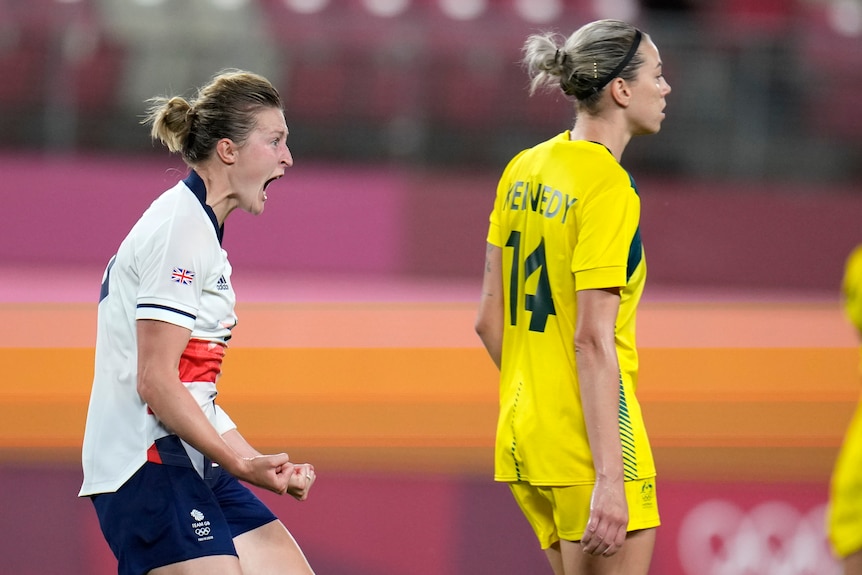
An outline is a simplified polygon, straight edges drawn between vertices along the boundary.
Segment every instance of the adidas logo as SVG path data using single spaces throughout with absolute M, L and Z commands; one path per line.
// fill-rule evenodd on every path
M 228 291 L 229 289 L 229 285 L 224 276 L 220 276 L 220 277 L 217 282 L 216 289 L 219 291 Z

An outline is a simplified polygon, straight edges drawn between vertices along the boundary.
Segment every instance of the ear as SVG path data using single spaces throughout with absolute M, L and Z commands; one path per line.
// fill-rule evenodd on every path
M 613 80 L 609 86 L 613 100 L 621 107 L 626 108 L 630 105 L 632 94 L 631 87 L 628 82 L 621 78 L 619 76 Z
M 235 163 L 237 158 L 237 151 L 238 149 L 234 142 L 228 138 L 222 138 L 217 143 L 215 149 L 216 153 L 223 163 L 230 165 Z

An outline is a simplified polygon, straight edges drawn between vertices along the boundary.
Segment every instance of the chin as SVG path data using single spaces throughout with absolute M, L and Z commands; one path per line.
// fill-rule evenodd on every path
M 656 133 L 660 130 L 660 127 L 642 127 L 637 131 L 632 134 L 636 137 L 639 136 L 645 136 L 652 135 Z
M 650 135 L 660 132 L 662 125 L 662 120 L 658 120 L 655 124 L 648 126 L 644 126 L 644 133 Z
M 262 214 L 265 208 L 264 204 L 261 202 L 248 207 L 242 210 L 254 216 Z

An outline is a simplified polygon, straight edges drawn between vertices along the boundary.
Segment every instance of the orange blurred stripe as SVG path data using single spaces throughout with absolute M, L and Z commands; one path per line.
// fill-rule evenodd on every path
M 476 307 L 474 303 L 247 303 L 238 306 L 239 323 L 231 343 L 231 347 L 292 347 L 313 348 L 349 347 L 455 347 L 480 348 L 481 344 L 473 329 Z M 638 313 L 638 342 L 640 348 L 706 348 L 713 347 L 746 348 L 795 347 L 856 348 L 857 343 L 855 334 L 836 303 L 730 303 L 646 303 Z M 96 304 L 52 303 L 1 303 L 0 309 L 5 329 L 0 333 L 0 347 L 90 347 L 95 344 Z
M 240 309 L 240 326 L 225 359 L 220 401 L 253 444 L 347 467 L 367 465 L 490 473 L 497 406 L 497 373 L 472 331 L 472 304 L 404 304 L 251 304 Z M 830 305 L 667 305 L 646 306 L 640 320 L 642 373 L 638 391 L 660 469 L 674 477 L 719 477 L 725 474 L 753 477 L 825 477 L 859 394 L 858 348 L 839 311 Z M 0 305 L 5 328 L 0 336 L 0 362 L 6 368 L 0 382 L 0 456 L 26 457 L 36 452 L 52 458 L 63 452 L 74 460 L 81 441 L 92 374 L 95 306 L 80 304 Z

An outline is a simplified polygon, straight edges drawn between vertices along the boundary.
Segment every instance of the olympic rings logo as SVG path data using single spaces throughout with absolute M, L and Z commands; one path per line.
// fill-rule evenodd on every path
M 200 528 L 194 529 L 197 536 L 201 537 L 209 535 L 211 531 L 211 527 L 204 527 Z
M 775 501 L 765 502 L 747 511 L 730 502 L 721 500 L 707 500 L 691 510 L 681 522 L 678 540 L 678 550 L 680 562 L 686 575 L 840 575 L 842 571 L 832 553 L 825 534 L 825 503 L 803 513 L 785 502 Z

